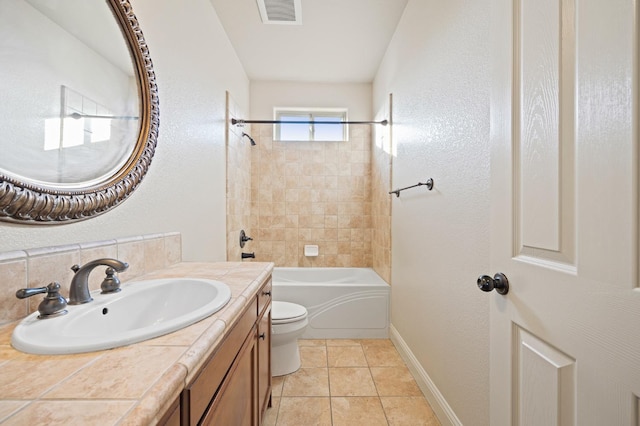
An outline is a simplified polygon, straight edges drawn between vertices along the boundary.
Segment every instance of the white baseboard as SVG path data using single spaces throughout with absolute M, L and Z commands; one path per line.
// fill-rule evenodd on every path
M 463 425 L 427 373 L 421 365 L 399 333 L 392 324 L 390 327 L 390 338 L 398 350 L 398 351 L 410 370 L 422 392 L 425 396 L 442 425 L 461 426 Z

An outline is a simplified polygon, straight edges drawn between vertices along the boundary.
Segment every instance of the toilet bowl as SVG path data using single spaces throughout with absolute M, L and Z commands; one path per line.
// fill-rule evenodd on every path
M 297 340 L 304 332 L 308 324 L 307 311 L 305 307 L 297 304 L 280 301 L 273 301 L 271 313 L 272 319 L 272 329 L 271 344 L 272 348 L 271 359 L 272 376 L 280 376 L 292 373 L 298 370 L 301 364 Z

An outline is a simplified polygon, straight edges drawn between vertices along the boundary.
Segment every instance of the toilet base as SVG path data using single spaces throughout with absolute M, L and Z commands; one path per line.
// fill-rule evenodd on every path
M 296 371 L 300 368 L 301 364 L 297 339 L 295 339 L 291 342 L 277 346 L 272 346 L 271 362 L 272 376 L 280 376 L 290 374 Z

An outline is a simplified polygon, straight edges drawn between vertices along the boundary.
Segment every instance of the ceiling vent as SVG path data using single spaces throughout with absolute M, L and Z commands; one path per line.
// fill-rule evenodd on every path
M 268 24 L 300 25 L 302 24 L 301 15 L 301 0 L 257 0 L 258 6 L 263 23 Z

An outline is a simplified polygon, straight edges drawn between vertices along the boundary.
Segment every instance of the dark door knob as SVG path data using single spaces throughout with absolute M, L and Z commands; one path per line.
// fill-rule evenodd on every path
M 487 275 L 481 275 L 477 280 L 477 285 L 480 290 L 487 292 L 489 292 L 495 289 L 498 293 L 503 295 L 508 293 L 509 289 L 509 283 L 507 278 L 504 274 L 499 272 L 495 274 L 493 278 Z

